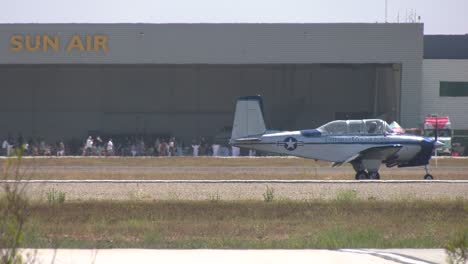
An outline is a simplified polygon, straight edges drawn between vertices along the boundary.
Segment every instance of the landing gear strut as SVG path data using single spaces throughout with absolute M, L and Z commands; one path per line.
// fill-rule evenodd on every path
M 426 175 L 424 177 L 425 180 L 432 180 L 433 178 L 433 177 L 429 172 L 428 167 L 426 164 L 425 167 Z

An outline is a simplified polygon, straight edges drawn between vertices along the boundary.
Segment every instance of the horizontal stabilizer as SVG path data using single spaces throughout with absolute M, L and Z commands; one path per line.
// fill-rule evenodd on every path
M 261 138 L 255 137 L 251 137 L 247 138 L 241 138 L 233 139 L 233 141 L 238 141 L 242 142 L 249 141 L 261 141 Z

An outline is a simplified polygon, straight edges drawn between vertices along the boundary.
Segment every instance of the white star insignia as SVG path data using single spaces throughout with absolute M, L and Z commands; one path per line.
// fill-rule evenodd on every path
M 290 141 L 285 142 L 287 146 L 285 147 L 288 149 L 294 149 L 295 147 L 296 142 L 293 141 L 291 137 L 289 140 Z

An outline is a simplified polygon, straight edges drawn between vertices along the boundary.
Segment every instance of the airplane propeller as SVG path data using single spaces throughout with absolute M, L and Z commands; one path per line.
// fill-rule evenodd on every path
M 435 130 L 435 135 L 433 143 L 434 147 L 434 151 L 437 147 L 441 146 L 444 146 L 445 144 L 439 141 L 438 140 L 438 117 L 434 118 L 436 119 Z

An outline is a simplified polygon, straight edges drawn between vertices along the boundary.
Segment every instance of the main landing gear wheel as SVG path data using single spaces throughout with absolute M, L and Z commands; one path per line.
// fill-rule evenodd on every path
M 374 180 L 379 180 L 380 178 L 380 174 L 377 172 L 370 172 L 369 175 L 369 179 Z
M 366 171 L 358 171 L 356 174 L 355 178 L 357 179 L 355 180 L 363 180 L 368 178 L 368 175 Z
M 433 176 L 430 174 L 426 174 L 424 177 L 425 180 L 433 180 Z
M 426 164 L 425 167 L 426 175 L 424 177 L 425 180 L 431 180 L 435 179 L 433 177 L 429 172 L 428 167 Z

